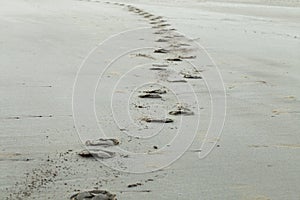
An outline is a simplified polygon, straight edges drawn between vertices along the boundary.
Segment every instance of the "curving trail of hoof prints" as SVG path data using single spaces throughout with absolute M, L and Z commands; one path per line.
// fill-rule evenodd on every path
M 175 31 L 176 30 L 165 18 L 146 11 L 135 6 L 122 3 L 115 3 L 107 1 L 105 3 L 121 7 L 126 9 L 131 13 L 137 16 L 142 20 L 146 21 L 152 29 L 154 38 L 153 41 L 156 47 L 152 52 L 138 52 L 135 54 L 131 54 L 133 58 L 131 59 L 144 58 L 155 61 L 157 62 L 147 69 L 153 72 L 147 72 L 144 74 L 151 73 L 162 76 L 156 81 L 163 81 L 176 87 L 186 84 L 193 81 L 199 81 L 195 79 L 202 79 L 198 71 L 194 70 L 187 72 L 183 72 L 180 70 L 188 71 L 185 67 L 184 63 L 191 59 L 195 59 L 196 55 L 190 55 L 193 50 L 191 41 Z M 101 139 L 87 140 L 85 143 L 87 149 L 81 151 L 77 154 L 84 158 L 90 158 L 111 159 L 116 156 L 116 153 L 108 149 L 120 144 L 119 140 L 115 139 Z M 141 94 L 137 95 L 138 103 L 153 102 L 159 102 L 168 101 L 169 92 L 163 89 L 151 89 L 147 90 L 141 91 Z M 117 196 L 103 190 L 93 190 L 75 194 L 69 199 L 74 200 L 83 200 L 87 199 L 100 200 L 115 200 Z M 172 111 L 172 107 L 167 107 L 167 114 L 176 118 L 176 116 L 189 116 L 194 115 L 193 111 L 185 106 L 181 105 L 177 105 Z M 163 123 L 161 124 L 171 123 L 167 125 L 174 126 L 176 120 L 170 118 L 155 116 L 143 117 L 139 116 L 137 119 L 146 123 Z M 174 65 L 182 68 L 174 73 L 180 76 L 172 80 L 169 75 L 171 70 Z M 137 111 L 145 110 L 143 106 L 137 106 Z M 158 149 L 158 147 L 154 145 L 154 149 Z M 165 79 L 160 78 L 165 75 Z M 131 186 L 136 188 L 136 185 Z

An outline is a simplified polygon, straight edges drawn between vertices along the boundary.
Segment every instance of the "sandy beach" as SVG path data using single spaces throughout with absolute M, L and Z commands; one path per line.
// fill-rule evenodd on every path
M 163 1 L 127 0 L 115 2 L 108 0 L 45 0 L 41 1 L 27 0 L 1 0 L 0 8 L 0 199 L 84 199 L 94 195 L 103 200 L 173 199 L 202 200 L 300 200 L 300 124 L 300 1 L 237 0 L 227 1 L 193 0 Z M 94 194 L 82 194 L 93 190 Z

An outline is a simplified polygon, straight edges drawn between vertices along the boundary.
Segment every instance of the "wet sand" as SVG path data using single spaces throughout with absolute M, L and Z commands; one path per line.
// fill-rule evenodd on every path
M 166 1 L 127 1 L 117 4 L 100 1 L 48 1 L 39 2 L 33 1 L 14 0 L 1 3 L 0 13 L 0 78 L 1 93 L 0 130 L 0 199 L 68 199 L 77 192 L 95 189 L 107 190 L 120 199 L 299 199 L 299 147 L 300 77 L 299 73 L 300 41 L 300 10 L 298 1 L 276 1 L 270 6 L 266 0 L 262 3 L 242 1 L 225 2 L 181 1 L 176 4 Z M 94 66 L 100 73 L 116 53 L 122 48 L 139 46 L 139 42 L 156 48 L 132 51 L 114 63 L 103 75 L 95 92 L 95 113 L 103 131 L 109 137 L 118 139 L 120 147 L 129 151 L 153 154 L 171 141 L 178 129 L 189 137 L 189 131 L 197 130 L 195 140 L 182 157 L 169 166 L 151 173 L 135 174 L 114 170 L 91 158 L 79 157 L 78 152 L 86 148 L 85 141 L 99 138 L 98 129 L 79 122 L 89 123 L 91 115 L 84 116 L 82 122 L 77 115 L 79 111 L 93 109 L 89 95 L 82 99 L 83 110 L 72 109 L 72 94 L 77 73 L 87 54 L 98 44 L 112 35 L 140 27 L 149 27 L 144 32 L 134 33 L 124 40 L 112 42 L 103 49 L 97 49 L 83 66 Z M 202 45 L 207 51 L 220 70 L 226 90 L 227 101 L 225 125 L 220 138 L 210 138 L 216 145 L 213 151 L 203 160 L 198 158 L 211 115 L 210 94 L 205 83 L 212 68 L 204 53 L 193 49 L 194 40 Z M 137 158 L 118 154 L 110 164 L 124 171 L 138 170 L 140 166 L 130 166 Z M 98 74 L 85 68 L 79 79 L 88 85 L 79 86 L 83 91 Z M 144 158 L 149 170 L 154 170 L 160 164 Z M 186 99 L 185 110 L 177 106 L 177 96 Z M 197 61 L 197 71 L 186 63 Z M 129 124 L 127 110 L 136 126 Z M 142 138 L 150 136 L 155 131 L 160 137 Z M 194 86 L 194 92 L 190 92 L 186 84 Z M 194 128 L 200 115 L 199 129 Z M 157 154 L 166 155 L 171 151 L 166 150 Z M 194 100 L 194 96 L 200 98 L 197 105 Z M 184 111 L 192 115 L 181 115 Z M 182 144 L 189 142 L 182 139 Z M 112 147 L 105 147 L 106 152 Z

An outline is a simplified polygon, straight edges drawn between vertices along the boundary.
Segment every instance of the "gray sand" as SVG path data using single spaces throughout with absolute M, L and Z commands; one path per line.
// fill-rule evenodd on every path
M 202 80 L 186 80 L 196 85 L 195 95 L 201 99 L 198 112 L 191 102 L 188 107 L 196 112 L 195 116 L 182 116 L 182 124 L 178 124 L 181 116 L 176 116 L 174 123 L 148 123 L 141 121 L 138 114 L 149 115 L 156 119 L 164 119 L 163 109 L 172 110 L 177 103 L 171 90 L 166 89 L 168 94 L 160 94 L 164 100 L 137 98 L 129 102 L 132 119 L 139 126 L 126 126 L 128 121 L 122 121 L 127 112 L 122 112 L 128 89 L 137 97 L 143 91 L 161 87 L 151 88 L 147 85 L 132 91 L 138 81 L 158 80 L 170 85 L 179 84 L 174 90 L 193 103 L 192 95 L 187 92 L 183 82 L 173 83 L 168 81 L 183 79 L 166 70 L 148 70 L 152 65 L 142 67 L 130 72 L 122 79 L 121 74 L 144 61 L 155 62 L 165 60 L 171 56 L 153 54 L 150 50 L 132 53 L 116 62 L 105 75 L 96 91 L 95 112 L 104 132 L 111 138 L 118 138 L 121 142 L 120 147 L 130 151 L 153 153 L 174 138 L 174 130 L 181 126 L 187 130 L 194 131 L 193 127 L 200 112 L 201 119 L 195 140 L 182 157 L 171 165 L 156 172 L 141 174 L 126 173 L 114 170 L 93 159 L 78 157 L 77 152 L 85 148 L 84 141 L 98 136 L 97 130 L 73 123 L 72 93 L 77 71 L 86 55 L 98 44 L 114 34 L 140 27 L 151 27 L 148 18 L 128 11 L 124 6 L 100 2 L 67 0 L 55 1 L 12 0 L 0 2 L 0 107 L 0 199 L 66 199 L 80 191 L 96 189 L 107 190 L 121 200 L 154 199 L 236 199 L 251 200 L 284 199 L 295 200 L 300 199 L 300 138 L 299 134 L 300 92 L 300 1 L 270 1 L 208 1 L 181 0 L 176 3 L 170 0 L 160 1 L 126 0 L 124 4 L 134 6 L 156 16 L 162 16 L 172 27 L 201 44 L 208 52 L 220 70 L 225 86 L 227 98 L 227 115 L 221 138 L 215 138 L 218 146 L 204 159 L 198 160 L 199 151 L 211 116 L 209 94 Z M 93 57 L 89 64 L 97 66 L 101 72 L 116 48 L 108 48 Z M 137 44 L 134 39 L 139 38 L 141 42 L 155 41 L 159 37 L 154 34 L 154 30 L 117 43 L 119 48 Z M 124 126 L 118 127 L 112 119 L 109 92 L 115 80 L 121 80 L 120 85 L 114 90 L 115 118 Z M 165 133 L 148 141 L 123 135 L 131 131 L 148 137 L 153 130 L 159 130 L 163 126 Z M 126 170 L 133 156 L 123 163 L 118 161 L 126 159 L 126 155 L 118 155 L 113 163 Z M 81 77 L 84 82 L 100 75 L 87 71 Z M 212 69 L 201 61 L 199 66 L 204 76 Z M 170 67 L 192 71 L 183 63 L 173 63 Z M 145 160 L 150 169 L 154 169 L 157 163 Z M 185 52 L 184 56 L 192 56 L 192 52 Z M 148 109 L 153 104 L 156 112 Z M 168 154 L 167 150 L 156 154 Z M 78 135 L 77 130 L 87 135 Z

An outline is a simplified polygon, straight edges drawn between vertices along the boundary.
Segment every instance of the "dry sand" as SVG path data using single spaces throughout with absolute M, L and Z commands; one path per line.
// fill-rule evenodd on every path
M 300 199 L 300 170 L 300 140 L 299 136 L 300 88 L 300 12 L 299 1 L 239 1 L 175 1 L 151 1 L 133 0 L 123 1 L 124 5 L 109 4 L 104 1 L 74 1 L 70 0 L 54 1 L 15 0 L 5 1 L 0 2 L 0 107 L 0 199 L 67 199 L 76 192 L 92 189 L 103 189 L 117 195 L 117 199 L 192 199 L 243 199 L 247 200 L 288 199 Z M 171 83 L 169 79 L 178 80 L 178 76 L 169 70 L 158 70 L 149 64 L 138 68 L 132 67 L 147 62 L 166 63 L 178 70 L 191 70 L 185 62 L 169 62 L 164 59 L 179 56 L 192 56 L 198 51 L 182 50 L 173 54 L 155 54 L 152 50 L 146 49 L 131 52 L 114 63 L 104 74 L 95 91 L 95 113 L 103 131 L 110 137 L 118 138 L 121 142 L 120 147 L 130 151 L 150 153 L 168 143 L 174 136 L 174 130 L 180 129 L 189 138 L 189 132 L 198 131 L 195 140 L 182 157 L 171 165 L 156 172 L 137 174 L 128 173 L 114 170 L 93 159 L 79 157 L 76 152 L 85 148 L 82 141 L 99 136 L 97 129 L 77 122 L 88 123 L 93 120 L 80 114 L 84 121 L 73 119 L 79 112 L 90 111 L 92 99 L 88 96 L 83 98 L 83 107 L 72 111 L 72 92 L 78 69 L 90 50 L 113 34 L 142 27 L 152 27 L 158 24 L 149 24 L 149 17 L 162 16 L 165 23 L 198 42 L 206 49 L 220 70 L 225 86 L 227 98 L 227 115 L 221 138 L 215 138 L 218 146 L 204 159 L 198 160 L 199 149 L 209 125 L 210 113 L 210 95 L 203 79 L 185 79 L 194 86 L 196 92 L 190 93 L 183 83 Z M 108 63 L 122 49 L 138 47 L 142 44 L 164 46 L 154 41 L 162 36 L 153 33 L 165 27 L 157 27 L 116 40 L 101 49 L 97 49 L 84 66 L 94 66 L 100 73 Z M 165 120 L 164 110 L 173 110 L 180 95 L 186 100 L 188 106 L 196 115 L 183 117 L 181 122 L 174 116 L 167 115 L 168 118 L 175 119 L 174 123 L 165 123 L 161 132 L 162 123 L 147 123 L 147 116 L 152 116 L 155 122 Z M 165 89 L 167 93 L 160 93 L 164 100 L 138 98 L 143 90 L 151 90 L 150 85 L 141 84 L 155 81 L 170 87 Z M 90 80 L 100 75 L 85 67 L 79 79 L 88 85 L 79 85 L 83 94 L 89 94 Z M 125 171 L 133 171 L 141 166 L 135 166 L 135 157 L 115 159 L 114 165 Z M 213 70 L 202 51 L 198 67 L 205 78 Z M 160 137 L 147 140 L 127 136 L 122 132 L 139 134 L 146 137 L 155 131 Z M 147 18 L 129 11 L 127 4 L 148 12 L 152 15 Z M 185 38 L 173 38 L 171 44 L 194 44 Z M 159 163 L 145 159 L 150 171 Z M 127 112 L 127 108 L 136 126 L 128 124 Z M 200 112 L 201 116 L 199 131 L 194 127 Z M 156 155 L 162 155 L 175 152 L 165 150 Z M 197 105 L 193 99 L 194 94 L 201 100 Z M 180 141 L 176 150 L 182 150 Z M 178 34 L 172 31 L 168 36 Z M 182 138 L 182 144 L 189 142 Z M 221 90 L 215 94 L 222 94 Z

